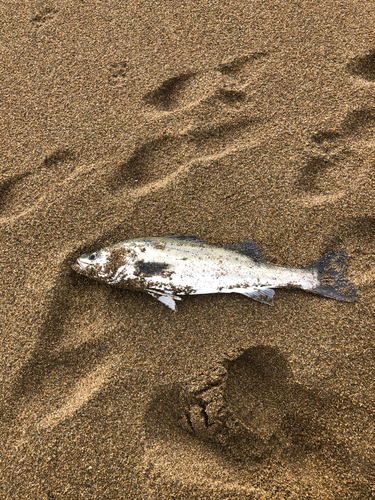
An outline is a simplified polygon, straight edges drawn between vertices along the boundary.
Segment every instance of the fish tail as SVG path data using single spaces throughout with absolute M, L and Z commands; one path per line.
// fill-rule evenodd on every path
M 305 269 L 316 270 L 318 274 L 319 286 L 311 290 L 314 293 L 339 300 L 350 302 L 355 300 L 356 292 L 354 287 L 344 275 L 345 257 L 345 253 L 342 251 L 331 251 L 306 267 Z

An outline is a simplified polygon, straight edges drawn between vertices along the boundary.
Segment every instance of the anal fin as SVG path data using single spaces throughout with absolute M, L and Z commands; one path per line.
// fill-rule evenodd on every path
M 254 300 L 264 303 L 268 305 L 273 306 L 273 297 L 275 293 L 273 289 L 269 288 L 262 288 L 264 289 L 260 289 L 248 291 L 244 290 L 243 292 L 239 292 L 246 296 L 251 298 Z

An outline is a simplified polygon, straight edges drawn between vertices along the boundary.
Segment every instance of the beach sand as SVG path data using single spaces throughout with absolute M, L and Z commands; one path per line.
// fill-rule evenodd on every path
M 363 1 L 287 2 L 230 0 L 226 2 L 78 1 L 0 1 L 1 112 L 0 116 L 1 368 L 0 498 L 9 499 L 208 499 L 375 499 L 375 318 L 375 206 L 374 202 L 375 128 L 375 3 Z M 192 234 L 209 243 L 227 244 L 253 238 L 273 264 L 301 267 L 332 250 L 346 250 L 348 277 L 358 290 L 355 303 L 340 302 L 297 290 L 277 290 L 273 308 L 238 295 L 209 295 L 183 298 L 176 314 L 148 295 L 99 284 L 75 273 L 70 267 L 79 255 L 131 237 Z

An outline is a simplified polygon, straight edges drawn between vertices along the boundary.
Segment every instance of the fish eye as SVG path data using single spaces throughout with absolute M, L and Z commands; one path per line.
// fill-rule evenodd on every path
M 95 253 L 93 253 L 89 256 L 89 260 L 95 260 L 97 256 L 97 255 L 96 251 Z

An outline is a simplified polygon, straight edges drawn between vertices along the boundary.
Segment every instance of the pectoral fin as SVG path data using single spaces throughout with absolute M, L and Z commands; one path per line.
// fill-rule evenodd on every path
M 174 301 L 179 300 L 181 300 L 181 298 L 177 296 L 175 296 L 168 294 L 163 294 L 159 292 L 153 291 L 148 291 L 149 294 L 174 311 L 178 310 L 177 309 L 176 302 Z
M 240 293 L 257 301 L 264 303 L 268 305 L 273 306 L 273 297 L 275 293 L 273 289 L 269 288 L 263 288 L 265 289 L 260 289 L 248 291 L 244 290 L 244 291 Z
M 173 296 L 161 295 L 158 298 L 159 301 L 164 304 L 168 307 L 174 311 L 176 311 L 177 307 L 174 298 L 171 297 Z

